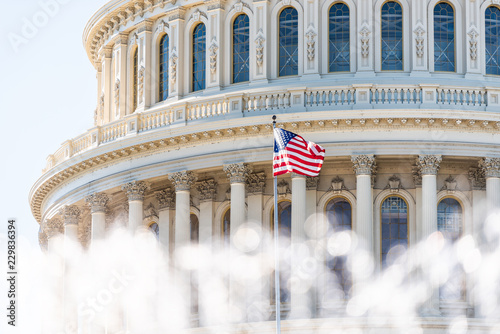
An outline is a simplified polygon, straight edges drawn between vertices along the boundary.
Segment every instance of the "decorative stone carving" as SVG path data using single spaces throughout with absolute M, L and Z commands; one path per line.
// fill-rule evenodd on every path
M 439 164 L 440 164 L 442 160 L 442 156 L 440 155 L 419 155 L 419 156 L 416 160 L 417 165 L 422 175 L 437 175 L 437 173 L 440 167 Z
M 234 163 L 232 164 L 225 165 L 224 164 L 223 169 L 227 174 L 228 178 L 229 178 L 231 183 L 245 183 L 245 180 L 248 174 L 252 172 L 252 167 L 245 163 Z
M 420 168 L 417 166 L 413 166 L 412 169 L 412 176 L 414 181 L 414 185 L 417 186 L 421 186 L 422 184 L 422 174 Z
M 230 200 L 231 198 L 231 187 L 229 187 L 225 194 L 225 198 L 226 200 Z
M 52 218 L 54 219 L 46 220 L 42 227 L 42 229 L 45 233 L 47 237 L 49 239 L 59 234 L 62 234 L 64 230 L 64 226 L 62 222 L 59 218 Z
M 286 195 L 291 193 L 290 186 L 289 188 L 289 184 L 286 180 L 282 179 L 278 182 L 277 186 L 277 190 L 278 196 L 286 196 Z
M 69 205 L 71 206 L 66 206 L 61 209 L 59 213 L 63 218 L 63 221 L 64 225 L 77 225 L 81 214 L 81 211 L 78 206 L 74 205 Z
M 210 70 L 211 74 L 215 74 L 217 70 L 217 55 L 218 47 L 215 36 L 212 40 L 211 45 L 209 48 L 210 56 L 209 54 L 210 60 Z
M 159 206 L 159 210 L 166 209 L 174 209 L 175 207 L 175 196 L 174 191 L 170 188 L 166 188 L 166 189 L 159 191 L 155 192 L 155 196 L 158 201 Z
M 174 183 L 176 191 L 189 191 L 191 187 L 191 185 L 195 182 L 197 178 L 193 172 L 189 171 L 182 171 L 178 172 L 172 173 L 168 175 L 169 179 Z
M 479 168 L 483 168 L 484 172 L 485 178 L 500 178 L 500 158 L 483 158 L 479 163 Z
M 193 19 L 195 23 L 196 22 L 199 22 L 201 20 L 201 16 L 207 18 L 207 15 L 203 12 L 202 12 L 198 9 L 191 15 L 190 19 Z
M 145 218 L 158 217 L 158 214 L 153 204 L 152 203 L 148 203 L 150 204 L 145 208 L 144 212 L 144 216 Z
M 471 185 L 472 189 L 477 190 L 481 190 L 485 189 L 486 185 L 485 171 L 483 167 L 477 168 L 473 167 L 469 169 L 468 174 L 468 178 Z
M 264 35 L 262 29 L 259 29 L 256 40 L 255 39 L 256 47 L 256 62 L 258 67 L 261 67 L 263 64 L 264 48 L 264 44 L 265 40 Z
M 331 191 L 336 194 L 343 192 L 341 191 L 346 189 L 344 185 L 344 179 L 343 179 L 339 176 L 334 177 L 331 182 L 331 188 L 330 186 L 329 191 Z
M 86 203 L 88 204 L 91 210 L 91 213 L 101 212 L 105 212 L 106 211 L 106 207 L 109 200 L 109 198 L 106 194 L 102 193 L 95 193 L 90 195 L 85 198 Z
M 374 171 L 376 167 L 375 162 L 375 158 L 373 154 L 369 154 L 371 155 L 363 155 L 351 156 L 351 160 L 353 164 L 354 172 L 358 175 L 371 175 Z
M 478 48 L 477 47 L 479 34 L 474 26 L 469 30 L 468 34 L 469 38 L 469 47 L 470 57 L 473 62 L 477 59 L 477 52 Z
M 143 102 L 144 94 L 144 88 L 145 72 L 146 70 L 144 66 L 141 66 L 139 70 L 138 77 L 138 87 L 139 103 L 141 103 Z
M 130 40 L 129 45 L 130 46 L 136 45 L 138 40 L 138 36 L 135 32 L 133 35 L 132 33 L 132 36 Z
M 443 188 L 440 190 L 446 190 L 450 193 L 456 191 L 457 187 L 457 183 L 455 178 L 451 175 L 448 175 L 450 176 L 446 179 L 445 179 Z
M 369 45 L 370 37 L 371 32 L 368 26 L 364 26 L 361 30 L 360 32 L 361 38 L 361 51 L 362 57 L 367 58 L 369 55 Z
M 252 11 L 249 5 L 248 4 L 241 1 L 237 1 L 239 2 L 235 3 L 231 9 L 232 10 L 233 10 L 237 13 L 243 12 L 243 7 L 245 7 Z
M 246 178 L 247 186 L 247 193 L 250 194 L 259 194 L 264 192 L 266 181 L 265 174 L 264 172 L 260 172 L 258 173 L 251 173 L 247 175 L 247 180 Z
M 120 81 L 117 77 L 114 88 L 114 98 L 116 109 L 117 111 L 119 107 L 120 91 Z
M 307 176 L 306 181 L 306 190 L 316 190 L 318 185 L 319 179 L 319 177 L 313 177 Z
M 418 26 L 414 31 L 416 44 L 416 53 L 417 57 L 422 58 L 424 55 L 424 49 L 425 45 L 424 44 L 424 37 L 426 32 L 423 28 L 422 26 Z
M 38 238 L 39 244 L 42 250 L 46 251 L 47 250 L 48 242 L 48 237 L 46 233 L 42 230 L 40 230 L 38 234 Z
M 161 20 L 157 27 L 155 31 L 155 33 L 162 33 L 166 32 L 169 27 L 168 23 L 163 20 Z
M 150 189 L 150 185 L 149 182 L 139 181 L 132 181 L 122 186 L 122 190 L 126 192 L 129 201 L 143 201 L 145 192 Z
M 92 228 L 91 219 L 84 219 L 78 226 L 78 239 L 84 248 L 88 246 L 91 239 L 91 232 Z
M 307 50 L 307 54 L 309 61 L 313 61 L 315 56 L 315 38 L 317 34 L 316 33 L 312 24 L 311 23 L 308 30 L 305 35 L 306 37 Z
M 176 48 L 174 47 L 170 56 L 170 81 L 172 85 L 174 85 L 176 81 L 177 71 L 177 62 L 178 58 Z
M 396 176 L 398 175 L 394 175 L 389 178 L 387 186 L 383 189 L 390 189 L 391 192 L 398 192 L 402 187 L 400 177 Z
M 217 182 L 213 179 L 209 179 L 207 180 L 201 181 L 197 183 L 196 188 L 199 193 L 199 197 L 200 201 L 214 201 L 216 198 Z

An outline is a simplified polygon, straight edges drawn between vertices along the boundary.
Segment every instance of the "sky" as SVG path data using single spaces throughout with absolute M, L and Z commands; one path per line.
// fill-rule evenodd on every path
M 82 43 L 82 33 L 88 20 L 107 0 L 17 0 L 3 2 L 0 14 L 0 93 L 1 102 L 0 109 L 0 186 L 0 309 L 4 309 L 6 298 L 4 278 L 7 260 L 6 229 L 8 219 L 15 218 L 17 223 L 17 255 L 21 285 L 19 293 L 21 300 L 20 321 L 23 326 L 5 331 L 4 310 L 0 314 L 0 333 L 37 333 L 27 326 L 26 318 L 21 321 L 29 312 L 31 298 L 35 299 L 36 284 L 29 279 L 31 269 L 26 265 L 40 254 L 38 243 L 38 225 L 31 212 L 27 196 L 32 186 L 41 175 L 48 155 L 54 153 L 64 141 L 75 137 L 93 127 L 93 113 L 96 106 L 97 92 L 96 72 L 88 59 Z

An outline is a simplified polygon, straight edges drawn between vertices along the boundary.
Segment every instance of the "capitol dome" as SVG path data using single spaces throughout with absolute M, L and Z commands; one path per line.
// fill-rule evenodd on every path
M 481 290 L 479 266 L 470 266 L 456 253 L 457 261 L 446 277 L 417 291 L 412 330 L 402 330 L 397 321 L 378 321 L 360 308 L 359 291 L 381 277 L 393 264 L 412 263 L 419 256 L 409 252 L 435 237 L 452 248 L 465 239 L 473 250 L 495 239 L 483 230 L 487 220 L 500 206 L 500 3 L 493 0 L 319 0 L 223 1 L 112 0 L 93 15 L 84 30 L 83 44 L 97 75 L 97 97 L 93 128 L 65 143 L 47 158 L 47 166 L 29 194 L 31 211 L 40 225 L 39 242 L 49 253 L 57 236 L 77 241 L 87 251 L 97 240 L 105 243 L 113 228 L 121 227 L 133 233 L 144 226 L 154 233 L 178 281 L 188 281 L 192 288 L 183 288 L 191 331 L 198 333 L 220 332 L 203 295 L 205 279 L 179 267 L 179 253 L 185 245 L 201 244 L 217 255 L 236 248 L 239 256 L 256 257 L 272 245 L 273 182 L 272 167 L 272 116 L 277 115 L 277 126 L 323 146 L 327 152 L 319 178 L 288 174 L 278 177 L 280 232 L 284 239 L 281 308 L 284 330 L 298 332 L 357 330 L 361 333 L 444 333 L 464 322 L 475 334 L 499 331 L 500 289 Z M 272 269 L 255 277 L 250 274 L 253 267 L 241 267 L 253 277 L 242 282 L 232 269 L 225 279 L 229 309 L 241 312 L 226 324 L 225 331 L 253 333 L 273 331 L 275 318 Z M 417 277 L 435 274 L 429 263 L 411 268 L 408 286 L 419 281 Z M 136 332 L 127 325 L 127 312 L 114 332 L 103 324 L 95 333 Z M 67 306 L 79 328 L 84 327 L 78 309 Z M 356 246 L 361 260 L 345 255 Z M 497 302 L 485 302 L 489 293 Z M 371 314 L 385 311 L 372 307 Z M 493 253 L 498 245 L 485 247 Z M 261 266 L 268 262 L 260 255 Z

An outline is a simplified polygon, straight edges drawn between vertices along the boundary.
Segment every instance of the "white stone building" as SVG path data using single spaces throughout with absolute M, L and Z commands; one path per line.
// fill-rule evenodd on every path
M 67 142 L 47 159 L 47 167 L 30 192 L 30 201 L 33 214 L 41 226 L 39 243 L 50 250 L 52 237 L 60 233 L 89 247 L 94 240 L 103 239 L 122 216 L 131 232 L 142 226 L 151 227 L 171 254 L 192 241 L 223 247 L 247 221 L 257 223 L 265 231 L 271 230 L 272 194 L 272 115 L 277 115 L 278 126 L 297 133 L 326 148 L 325 164 L 319 178 L 311 179 L 289 174 L 279 178 L 280 213 L 283 228 L 291 230 L 291 245 L 309 238 L 304 228 L 309 217 L 325 217 L 330 230 L 352 230 L 364 241 L 363 246 L 374 259 L 376 276 L 389 264 L 387 257 L 392 246 L 412 247 L 438 230 L 451 242 L 469 234 L 480 244 L 482 223 L 500 204 L 500 3 L 494 0 L 297 0 L 211 1 L 113 0 L 95 13 L 84 30 L 83 43 L 97 74 L 97 105 L 94 115 L 95 127 Z M 344 308 L 356 284 L 363 285 L 363 279 L 349 274 L 348 262 L 332 258 L 325 249 L 322 259 L 337 289 L 336 295 L 328 300 L 328 282 L 317 280 L 315 289 L 299 292 L 290 287 L 282 301 L 286 326 L 300 332 L 358 327 L 363 321 L 350 319 Z M 430 333 L 445 331 L 454 315 L 465 315 L 471 329 L 488 333 L 499 314 L 481 311 L 472 291 L 474 275 L 461 273 L 455 288 L 436 290 L 423 306 L 417 323 Z M 201 313 L 208 307 L 200 304 L 192 313 L 193 327 L 212 325 Z M 271 306 L 270 277 L 256 283 L 260 296 Z M 272 331 L 272 313 L 262 317 L 259 331 Z M 288 277 L 297 277 L 301 259 L 293 257 Z M 304 307 L 315 320 L 299 321 Z M 390 332 L 390 326 L 379 325 L 380 332 Z M 332 320 L 334 316 L 343 318 L 342 324 Z M 318 325 L 321 317 L 328 325 Z

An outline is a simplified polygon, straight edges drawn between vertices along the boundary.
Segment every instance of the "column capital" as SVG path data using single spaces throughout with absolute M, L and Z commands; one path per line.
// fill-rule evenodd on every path
M 421 175 L 437 175 L 437 173 L 440 167 L 440 164 L 442 160 L 442 156 L 440 155 L 419 155 L 417 159 L 416 160 L 417 166 L 420 171 Z
M 155 195 L 158 201 L 159 205 L 159 210 L 170 209 L 175 209 L 175 195 L 173 190 L 169 187 L 165 189 L 160 191 L 156 191 Z
M 199 192 L 200 196 L 200 201 L 204 202 L 207 201 L 214 201 L 216 198 L 217 182 L 213 179 L 207 179 L 209 180 L 204 180 L 197 183 L 196 186 L 196 190 Z
M 482 159 L 479 163 L 479 167 L 483 169 L 486 178 L 500 178 L 500 158 L 489 158 L 487 157 Z
M 230 180 L 231 184 L 236 183 L 245 183 L 245 180 L 248 175 L 248 174 L 252 172 L 252 167 L 245 163 L 234 163 L 232 164 L 227 164 L 223 166 L 223 170 L 227 173 L 227 175 Z
M 375 158 L 373 154 L 368 154 L 370 155 L 357 155 L 351 156 L 351 160 L 353 164 L 353 168 L 357 176 L 358 175 L 370 175 L 374 172 L 376 167 Z
M 106 207 L 109 200 L 109 196 L 104 193 L 95 193 L 90 195 L 85 198 L 85 202 L 87 203 L 91 210 L 91 213 L 104 212 L 106 211 Z
M 308 176 L 306 180 L 306 189 L 309 190 L 317 190 L 318 183 L 319 181 L 319 177 L 312 177 Z
M 42 228 L 42 229 L 45 233 L 49 239 L 59 234 L 63 234 L 63 225 L 62 221 L 58 218 L 52 218 L 54 219 L 47 220 L 43 223 Z
M 74 205 L 69 205 L 71 206 L 67 206 L 63 207 L 60 211 L 60 214 L 63 218 L 63 222 L 64 226 L 69 225 L 77 225 L 80 217 L 81 211 L 78 206 Z
M 168 174 L 168 178 L 174 183 L 176 192 L 179 191 L 189 191 L 191 187 L 191 186 L 197 179 L 197 178 L 193 172 L 189 171 L 179 171 L 181 172 L 177 172 Z
M 122 190 L 126 192 L 129 201 L 143 201 L 145 192 L 150 189 L 150 184 L 149 182 L 141 181 L 132 181 L 122 186 Z
M 263 193 L 265 188 L 266 182 L 265 174 L 264 172 L 260 172 L 258 173 L 250 173 L 248 174 L 246 179 L 247 189 L 247 193 L 252 194 L 259 194 Z

